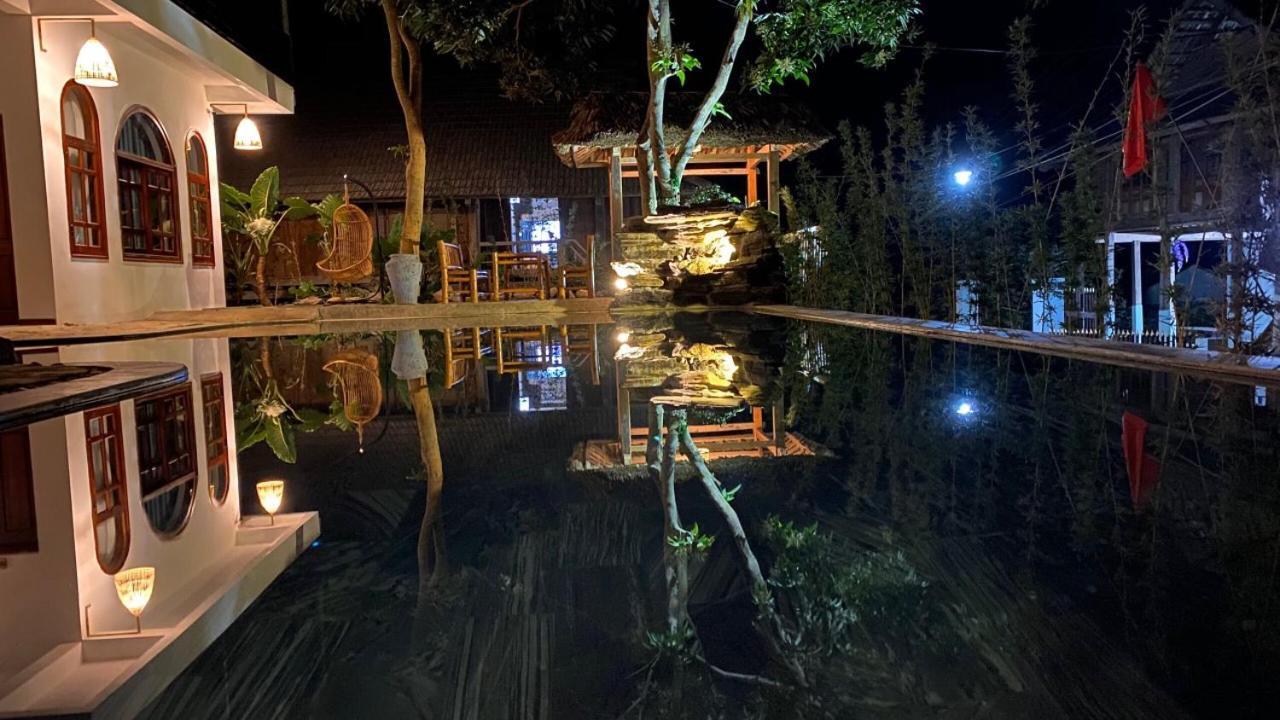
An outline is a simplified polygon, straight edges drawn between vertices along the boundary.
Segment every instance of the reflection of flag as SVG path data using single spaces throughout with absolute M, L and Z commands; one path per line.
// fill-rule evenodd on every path
M 1145 436 L 1149 424 L 1142 418 L 1127 411 L 1122 415 L 1122 446 L 1133 506 L 1139 510 L 1144 508 L 1158 483 L 1161 467 L 1156 458 L 1145 452 Z
M 1153 77 L 1149 69 L 1140 61 L 1135 69 L 1127 122 L 1123 143 L 1124 173 L 1127 178 L 1144 170 L 1149 161 L 1146 138 L 1146 126 L 1164 115 L 1166 109 L 1164 102 L 1158 95 Z

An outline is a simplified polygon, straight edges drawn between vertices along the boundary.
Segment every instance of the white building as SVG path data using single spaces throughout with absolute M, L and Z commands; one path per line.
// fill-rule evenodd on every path
M 0 324 L 109 321 L 144 317 L 154 311 L 224 306 L 225 300 L 223 262 L 217 202 L 217 152 L 231 148 L 214 148 L 213 112 L 291 113 L 293 89 L 248 55 L 168 0 L 0 0 L 0 134 Z M 88 87 L 72 80 L 77 56 L 93 33 L 110 54 L 119 80 L 117 87 Z
M 38 715 L 131 717 L 210 644 L 319 533 L 318 517 L 313 513 L 241 518 L 228 344 L 222 339 L 177 339 L 31 351 L 23 361 L 78 363 L 161 361 L 184 365 L 189 380 L 155 395 L 132 398 L 0 433 L 0 718 Z M 223 260 L 216 199 L 217 178 L 213 123 L 214 103 L 244 103 L 249 113 L 288 113 L 294 104 L 290 86 L 169 0 L 0 0 L 0 316 L 0 324 L 113 321 L 144 317 L 156 311 L 224 305 Z M 92 32 L 109 53 L 119 79 L 117 87 L 87 87 L 72 80 L 78 53 Z M 154 568 L 155 586 L 138 631 L 117 595 L 114 575 L 134 568 Z

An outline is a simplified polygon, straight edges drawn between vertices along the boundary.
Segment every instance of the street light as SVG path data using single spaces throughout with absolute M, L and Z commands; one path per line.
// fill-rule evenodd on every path
M 971 183 L 974 174 L 972 170 L 966 169 L 961 169 L 954 172 L 953 177 L 955 183 L 962 187 L 966 187 Z

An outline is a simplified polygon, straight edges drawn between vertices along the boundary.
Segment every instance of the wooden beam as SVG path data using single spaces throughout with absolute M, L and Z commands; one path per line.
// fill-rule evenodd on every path
M 780 213 L 780 157 L 777 149 L 771 149 L 768 155 L 767 164 L 768 204 L 768 208 L 772 213 Z
M 758 201 L 758 174 L 756 168 L 756 162 L 748 161 L 746 164 L 746 175 L 747 179 L 746 200 L 747 206 L 755 205 Z
M 743 168 L 708 168 L 704 167 L 690 166 L 685 171 L 684 176 L 727 176 L 748 175 L 750 171 Z M 636 170 L 622 170 L 622 178 L 638 178 L 640 173 Z
M 616 234 L 623 227 L 623 178 L 621 166 L 621 155 L 619 149 L 615 148 L 612 152 L 610 162 L 609 202 L 610 222 L 609 237 L 614 259 L 618 259 L 618 254 L 616 238 Z
M 622 379 L 625 375 L 627 360 L 619 360 L 615 364 L 617 436 L 621 448 L 622 464 L 631 464 L 630 452 L 632 443 L 631 411 L 630 390 L 624 386 Z

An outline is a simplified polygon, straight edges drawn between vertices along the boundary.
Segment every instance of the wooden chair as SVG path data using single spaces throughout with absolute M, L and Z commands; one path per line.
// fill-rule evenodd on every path
M 449 389 L 464 381 L 468 376 L 473 365 L 492 352 L 492 348 L 485 345 L 485 339 L 491 332 L 478 327 L 453 329 L 446 331 L 446 341 L 444 345 L 444 388 Z
M 557 273 L 562 297 L 574 297 L 577 292 L 586 290 L 586 297 L 596 298 L 595 271 L 595 235 L 586 235 L 583 264 L 567 264 L 560 267 Z
M 498 328 L 494 330 L 495 337 L 493 345 L 496 357 L 497 371 L 501 374 L 515 373 L 523 370 L 542 369 L 552 365 L 553 357 L 548 326 L 521 328 Z
M 564 353 L 576 370 L 584 370 L 588 372 L 593 385 L 600 385 L 599 343 L 597 325 L 588 325 L 560 326 L 560 333 L 562 340 Z
M 468 267 L 461 247 L 456 244 L 447 243 L 441 240 L 437 245 L 441 284 L 441 303 L 449 303 L 451 294 L 456 293 L 472 302 L 479 302 L 482 283 L 487 285 L 490 278 L 488 271 Z
M 330 230 L 332 243 L 329 254 L 316 263 L 316 267 L 333 283 L 353 283 L 368 277 L 373 273 L 372 255 L 373 241 L 372 224 L 364 211 L 349 202 L 349 198 L 344 197 L 344 203 L 334 211 Z
M 547 257 L 540 253 L 524 253 L 505 251 L 494 251 L 491 262 L 492 294 L 495 300 L 527 298 L 546 299 L 548 292 L 548 272 L 549 268 Z
M 366 351 L 351 350 L 340 353 L 322 367 L 324 371 L 334 376 L 342 392 L 343 413 L 355 427 L 361 452 L 363 453 L 363 428 L 380 414 L 384 400 L 377 356 Z

